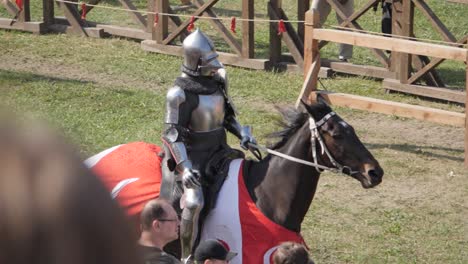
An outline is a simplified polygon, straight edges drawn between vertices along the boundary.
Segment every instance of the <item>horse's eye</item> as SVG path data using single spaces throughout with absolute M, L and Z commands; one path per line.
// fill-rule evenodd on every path
M 342 139 L 343 137 L 342 133 L 338 132 L 331 132 L 330 135 L 335 139 Z
M 336 134 L 331 136 L 335 139 L 343 139 L 343 138 L 342 134 Z

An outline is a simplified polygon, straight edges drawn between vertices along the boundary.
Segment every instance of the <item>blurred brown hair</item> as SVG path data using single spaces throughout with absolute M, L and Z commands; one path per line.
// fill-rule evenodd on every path
M 123 213 L 100 182 L 83 164 L 78 154 L 66 143 L 64 139 L 41 125 L 22 124 L 0 116 L 0 263 L 19 264 L 35 263 L 40 264 L 98 264 L 129 264 L 138 263 L 135 240 Z
M 273 263 L 276 264 L 313 264 L 313 262 L 310 258 L 306 248 L 302 245 L 298 243 L 292 242 L 284 242 L 278 247 L 273 256 Z

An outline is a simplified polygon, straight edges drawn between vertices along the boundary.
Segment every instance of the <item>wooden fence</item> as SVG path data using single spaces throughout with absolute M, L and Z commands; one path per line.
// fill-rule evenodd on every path
M 8 29 L 19 30 L 30 32 L 37 34 L 46 33 L 46 28 L 44 22 L 37 22 L 31 21 L 30 10 L 30 0 L 22 0 L 22 7 L 21 9 L 16 5 L 12 2 L 8 0 L 0 0 L 2 5 L 4 6 L 11 18 L 0 18 L 0 28 L 4 29 Z
M 320 93 L 327 101 L 334 105 L 344 106 L 357 109 L 425 120 L 438 123 L 451 125 L 465 127 L 465 141 L 464 145 L 465 151 L 465 167 L 468 167 L 468 129 L 467 115 L 465 114 L 432 108 L 412 105 L 346 94 L 317 91 L 317 80 L 321 62 L 319 47 L 319 41 L 329 41 L 363 47 L 380 49 L 395 52 L 433 57 L 443 59 L 447 59 L 468 62 L 468 49 L 459 47 L 454 47 L 386 37 L 354 32 L 318 28 L 319 15 L 315 10 L 306 12 L 306 17 L 305 38 L 310 41 L 304 42 L 304 70 L 305 78 L 302 90 L 298 99 L 311 100 Z M 468 90 L 468 64 L 466 70 L 466 90 Z M 464 96 L 465 106 L 468 101 L 468 96 Z
M 242 18 L 248 20 L 242 22 L 242 37 L 240 43 L 220 21 L 212 8 L 220 0 L 192 0 L 197 9 L 190 16 L 207 16 L 212 25 L 233 51 L 233 53 L 220 53 L 220 60 L 227 64 L 257 69 L 265 69 L 282 63 L 287 56 L 281 53 L 281 43 L 285 43 L 298 67 L 304 69 L 305 81 L 299 98 L 307 98 L 320 93 L 332 104 L 370 111 L 420 119 L 439 123 L 465 127 L 465 166 L 468 166 L 468 123 L 466 114 L 425 107 L 411 105 L 346 94 L 324 92 L 315 90 L 322 63 L 336 71 L 384 78 L 384 88 L 466 104 L 467 98 L 468 81 L 464 92 L 434 87 L 413 85 L 416 81 L 425 76 L 427 83 L 439 86 L 443 86 L 433 69 L 446 59 L 468 62 L 468 50 L 462 46 L 468 39 L 468 35 L 457 40 L 448 30 L 423 0 L 385 0 L 393 3 L 393 31 L 398 35 L 413 37 L 414 8 L 419 9 L 445 41 L 453 43 L 457 46 L 445 46 L 395 38 L 391 38 L 347 31 L 318 28 L 318 14 L 314 11 L 309 11 L 309 1 L 298 0 L 298 20 L 306 20 L 305 24 L 299 23 L 297 30 L 290 23 L 285 23 L 286 31 L 280 37 L 277 33 L 277 22 L 270 22 L 270 55 L 268 59 L 259 59 L 254 56 L 254 0 L 242 0 Z M 189 18 L 183 20 L 176 16 L 161 16 L 154 28 L 154 12 L 165 14 L 174 14 L 167 0 L 148 0 L 146 15 L 142 15 L 129 0 L 118 0 L 137 24 L 139 28 L 129 28 L 100 24 L 81 19 L 83 12 L 75 0 L 43 0 L 43 21 L 35 22 L 30 20 L 30 0 L 23 0 L 22 10 L 8 0 L 1 0 L 7 11 L 14 19 L 0 18 L 0 28 L 22 30 L 39 34 L 51 31 L 68 33 L 94 37 L 113 35 L 138 39 L 142 40 L 142 49 L 175 55 L 182 55 L 182 48 L 174 44 L 175 39 L 179 37 L 183 39 L 187 33 L 186 28 L 189 24 Z M 320 59 L 319 51 L 328 41 L 370 48 L 385 67 L 361 66 Z M 382 0 L 369 0 L 364 6 L 349 17 L 344 15 L 338 0 L 326 0 L 344 21 L 340 26 L 355 29 L 362 29 L 357 20 L 375 4 Z M 281 7 L 281 0 L 270 0 L 267 7 L 270 18 L 274 20 L 289 19 Z M 65 18 L 55 17 L 54 2 L 62 9 Z M 100 0 L 89 0 L 87 4 L 98 5 Z M 447 0 L 459 3 L 468 3 L 468 0 Z M 392 52 L 391 58 L 385 54 L 384 49 Z M 92 10 L 91 5 L 85 10 L 86 14 Z M 427 57 L 437 58 L 431 61 Z M 413 69 L 417 70 L 411 75 Z
M 400 54 L 396 52 L 392 52 L 392 58 L 391 65 L 392 69 L 396 74 L 395 79 L 385 79 L 383 83 L 383 87 L 388 90 L 392 90 L 396 91 L 463 104 L 465 103 L 465 92 L 457 90 L 444 88 L 445 84 L 434 69 L 443 62 L 445 58 L 435 58 L 431 60 L 426 56 L 407 54 Z M 463 47 L 467 42 L 468 38 L 468 34 L 458 39 L 453 35 L 425 1 L 421 0 L 406 0 L 402 1 L 393 1 L 393 23 L 392 34 L 407 37 L 414 37 L 414 12 L 417 9 L 444 41 L 449 43 L 458 44 L 453 46 Z M 428 86 L 422 86 L 415 83 L 423 78 Z M 468 4 L 468 0 L 457 0 L 463 3 Z
M 252 0 L 242 0 L 242 18 L 247 20 L 242 22 L 242 37 L 240 43 L 235 37 L 221 22 L 213 9 L 214 5 L 220 0 L 209 0 L 205 2 L 201 0 L 192 0 L 197 9 L 191 14 L 195 19 L 200 16 L 204 16 L 210 18 L 208 20 L 216 31 L 224 40 L 229 46 L 233 53 L 227 53 L 219 52 L 220 61 L 226 64 L 255 69 L 268 69 L 268 59 L 258 59 L 254 58 L 254 1 Z M 190 17 L 189 17 L 169 33 L 168 17 L 162 16 L 153 34 L 153 39 L 142 41 L 142 47 L 144 50 L 173 55 L 182 56 L 182 46 L 171 45 L 175 38 L 181 34 L 190 23 Z M 159 0 L 155 9 L 160 13 L 169 13 L 169 0 Z
M 174 55 L 182 55 L 181 47 L 174 44 L 177 37 L 183 39 L 188 33 L 186 28 L 189 24 L 190 16 L 206 16 L 217 32 L 229 46 L 233 53 L 221 53 L 220 60 L 226 64 L 257 69 L 280 68 L 302 70 L 304 63 L 304 23 L 298 23 L 297 28 L 287 22 L 292 14 L 286 14 L 282 5 L 282 0 L 270 0 L 267 4 L 267 12 L 271 20 L 285 19 L 286 32 L 277 35 L 277 22 L 270 22 L 270 42 L 268 58 L 255 58 L 254 17 L 254 0 L 241 0 L 241 17 L 250 21 L 242 21 L 242 36 L 240 41 L 220 22 L 214 8 L 220 0 L 192 0 L 196 10 L 186 10 L 186 18 L 180 18 L 169 4 L 169 0 L 147 0 L 146 10 L 138 10 L 131 0 L 117 0 L 121 5 L 121 9 L 125 10 L 136 24 L 136 28 L 127 27 L 98 23 L 81 18 L 83 11 L 77 0 L 43 0 L 43 21 L 37 22 L 30 21 L 30 0 L 22 0 L 25 8 L 20 12 L 13 0 L 0 0 L 11 16 L 10 18 L 0 18 L 0 28 L 24 30 L 36 33 L 55 32 L 63 32 L 92 37 L 118 36 L 142 40 L 142 48 L 145 50 Z M 464 92 L 444 89 L 444 85 L 434 69 L 441 63 L 443 59 L 430 60 L 425 56 L 400 55 L 394 52 L 390 56 L 380 49 L 371 49 L 381 66 L 358 65 L 326 59 L 322 60 L 322 76 L 329 76 L 332 71 L 375 77 L 384 79 L 383 88 L 461 103 L 464 103 Z M 385 0 L 393 3 L 393 21 L 392 34 L 413 37 L 414 9 L 418 9 L 430 22 L 434 29 L 439 32 L 445 41 L 461 44 L 468 42 L 468 35 L 457 39 L 453 35 L 423 0 Z M 382 0 L 369 0 L 350 16 L 346 16 L 338 0 L 325 0 L 344 21 L 338 26 L 362 30 L 358 20 Z M 305 12 L 310 8 L 310 1 L 297 0 L 297 21 L 304 21 Z M 101 0 L 87 0 L 86 14 L 93 11 L 94 6 L 100 7 Z M 161 15 L 158 24 L 154 28 L 154 12 L 165 14 L 174 14 L 174 16 Z M 63 11 L 65 17 L 57 17 L 54 12 L 57 7 Z M 418 80 L 424 80 L 428 86 L 415 85 Z M 282 47 L 284 42 L 290 54 L 284 54 Z M 328 42 L 320 41 L 319 48 L 324 47 Z M 454 2 L 466 3 L 468 0 L 450 0 Z M 16 21 L 10 19 L 19 14 Z

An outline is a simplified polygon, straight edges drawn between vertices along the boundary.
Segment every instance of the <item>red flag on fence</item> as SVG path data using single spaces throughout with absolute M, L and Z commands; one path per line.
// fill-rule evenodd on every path
M 280 35 L 285 32 L 286 32 L 286 29 L 285 24 L 283 19 L 281 19 L 278 23 L 278 35 Z
M 234 33 L 236 33 L 236 17 L 232 17 L 231 22 L 230 30 Z
M 15 0 L 16 4 L 20 11 L 23 10 L 23 0 L 16 0 L 16 2 Z
M 82 11 L 81 15 L 81 19 L 84 20 L 86 19 L 87 10 L 86 10 L 87 8 L 85 3 L 82 3 L 81 6 Z
M 192 31 L 194 28 L 195 17 L 193 15 L 190 19 L 189 25 L 188 25 L 187 29 L 188 31 Z
M 159 13 L 156 13 L 154 17 L 154 27 L 156 27 L 159 21 Z

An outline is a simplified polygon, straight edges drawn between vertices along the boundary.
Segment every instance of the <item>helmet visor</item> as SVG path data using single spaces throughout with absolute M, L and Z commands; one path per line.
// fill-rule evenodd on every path
M 223 64 L 218 60 L 218 54 L 214 51 L 210 56 L 206 56 L 206 57 L 202 59 L 201 64 L 199 67 L 202 76 L 211 76 L 217 69 L 224 68 Z

